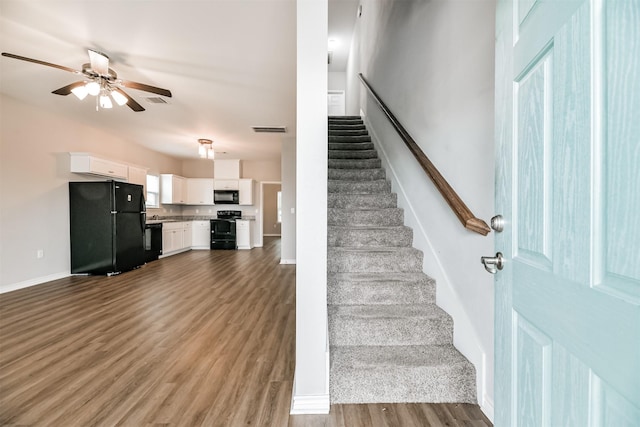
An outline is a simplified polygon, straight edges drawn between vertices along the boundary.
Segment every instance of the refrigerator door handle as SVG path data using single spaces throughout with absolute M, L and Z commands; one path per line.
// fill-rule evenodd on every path
M 140 216 L 141 222 L 141 227 L 143 234 L 144 235 L 146 224 L 146 214 L 145 212 L 141 212 Z

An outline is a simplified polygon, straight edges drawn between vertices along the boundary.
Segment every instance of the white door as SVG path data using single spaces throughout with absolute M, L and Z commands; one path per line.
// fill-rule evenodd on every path
M 341 91 L 330 90 L 328 93 L 328 116 L 345 116 L 345 92 Z
M 495 337 L 495 426 L 585 426 L 640 427 L 640 0 L 499 0 L 497 11 L 496 88 L 496 212 L 505 216 L 505 231 L 496 235 L 496 249 L 505 255 L 505 268 L 496 274 Z

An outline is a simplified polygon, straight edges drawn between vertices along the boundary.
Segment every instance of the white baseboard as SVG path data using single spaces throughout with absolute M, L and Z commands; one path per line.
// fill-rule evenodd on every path
M 290 413 L 292 415 L 315 414 L 328 414 L 330 411 L 330 399 L 328 394 L 324 394 L 322 395 L 300 396 L 292 396 L 292 401 Z
M 296 259 L 281 259 L 280 264 L 296 264 Z
M 494 404 L 492 399 L 485 393 L 483 395 L 480 407 L 482 411 L 493 424 L 494 422 Z
M 263 234 L 263 236 L 268 237 L 281 237 L 281 234 Z
M 17 290 L 33 286 L 60 279 L 65 278 L 70 276 L 70 272 L 67 271 L 39 277 L 16 283 L 5 285 L 0 286 L 0 294 Z

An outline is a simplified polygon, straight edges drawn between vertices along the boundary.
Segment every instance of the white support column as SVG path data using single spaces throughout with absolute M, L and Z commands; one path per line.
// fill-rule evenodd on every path
M 296 276 L 296 365 L 291 414 L 329 413 L 328 369 L 326 280 L 327 272 L 327 160 L 328 149 L 327 112 L 327 66 L 328 0 L 297 0 L 297 117 L 296 182 L 297 194 L 296 209 L 297 219 L 296 254 L 297 269 Z

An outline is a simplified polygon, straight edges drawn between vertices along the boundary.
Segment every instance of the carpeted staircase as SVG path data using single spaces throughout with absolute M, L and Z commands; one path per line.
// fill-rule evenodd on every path
M 435 304 L 435 282 L 422 272 L 423 253 L 412 247 L 413 231 L 404 225 L 403 211 L 397 207 L 397 195 L 391 192 L 391 187 L 363 122 L 359 117 L 329 117 L 328 248 L 328 294 L 329 332 L 331 351 L 330 385 L 331 403 L 453 402 L 476 402 L 474 367 L 452 346 L 453 324 L 451 317 Z

